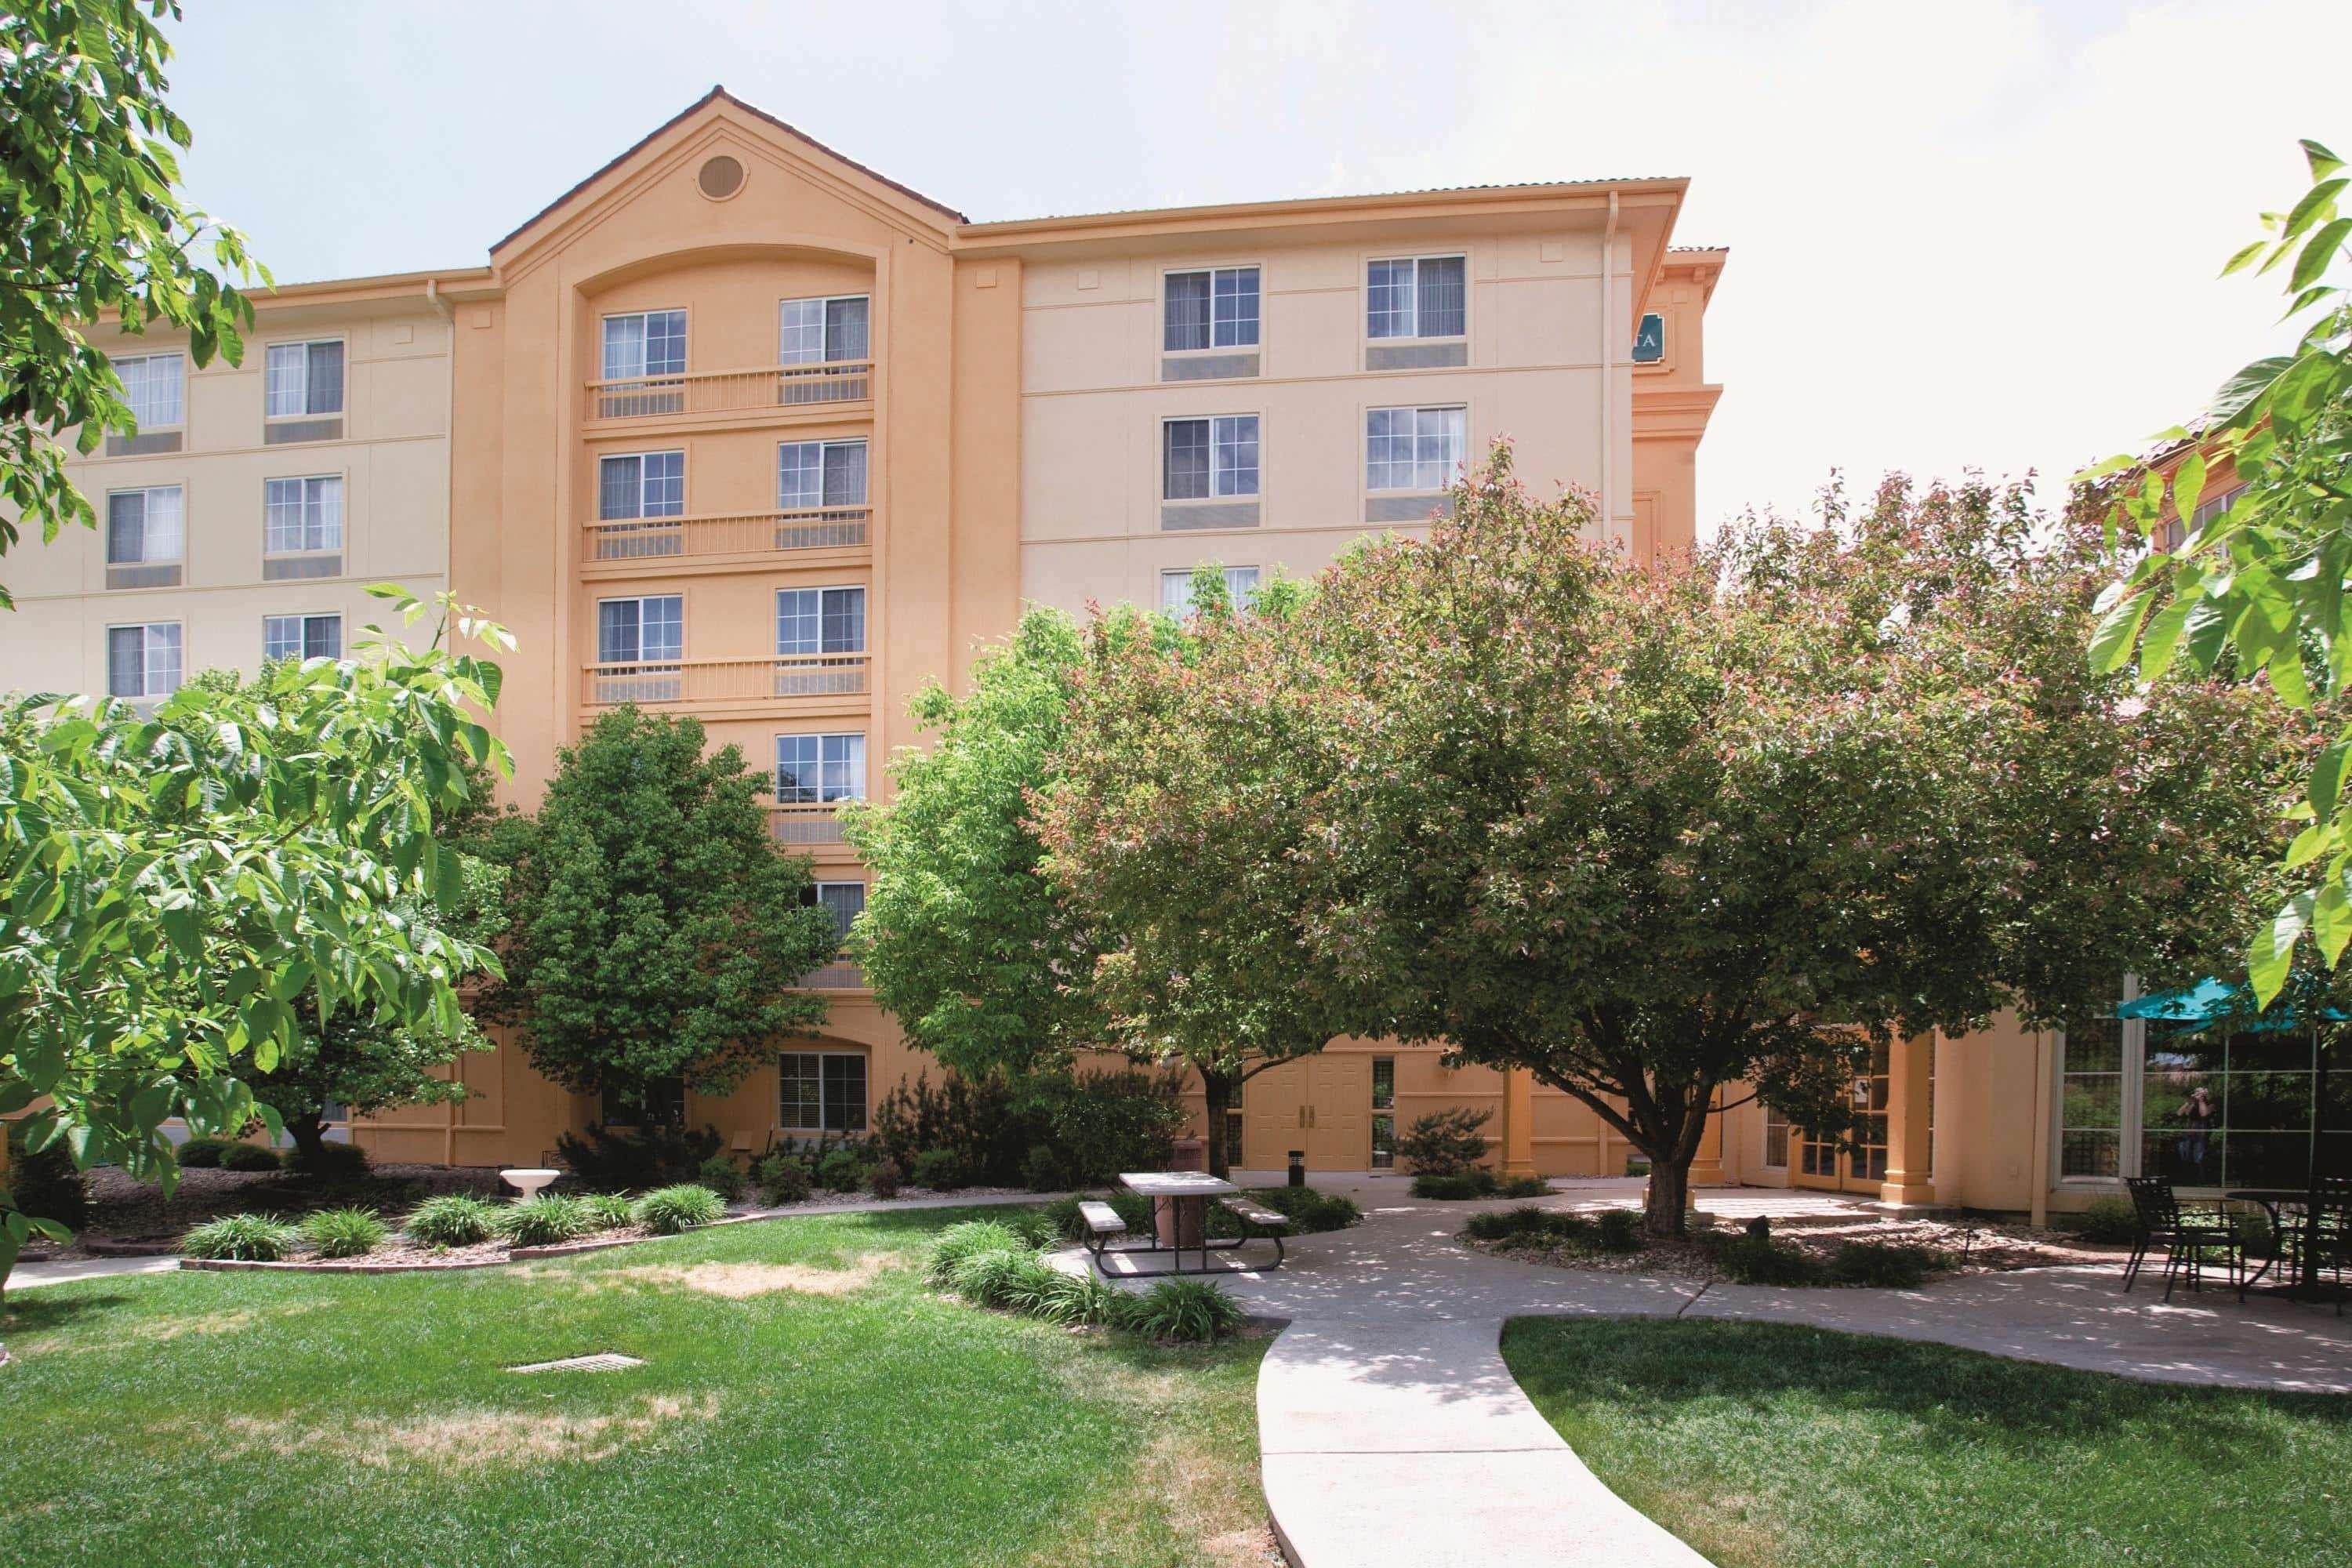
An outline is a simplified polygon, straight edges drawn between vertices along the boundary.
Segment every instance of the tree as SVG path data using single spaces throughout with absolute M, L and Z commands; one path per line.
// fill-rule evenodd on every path
M 94 510 L 68 480 L 61 440 L 69 429 L 80 452 L 91 452 L 108 432 L 134 433 L 135 422 L 108 353 L 84 338 L 83 328 L 111 316 L 124 332 L 140 333 L 158 322 L 186 332 L 193 363 L 205 365 L 216 353 L 238 364 L 253 310 L 236 286 L 193 258 L 201 247 L 215 265 L 243 281 L 269 275 L 250 262 L 242 235 L 181 204 L 175 149 L 190 145 L 190 130 L 163 102 L 169 47 L 152 18 L 180 16 L 177 0 L 26 0 L 0 13 L 0 496 L 16 514 L 0 509 L 0 554 L 18 542 L 20 526 L 37 521 L 47 542 L 68 521 L 94 527 Z M 0 586 L 0 608 L 14 604 Z
M 1246 615 L 1229 603 L 1220 574 L 1196 575 L 1192 616 L 1178 635 L 1149 639 L 1124 635 L 1119 616 L 1098 616 L 1087 632 L 1087 658 L 1036 812 L 1047 874 L 1102 942 L 1091 983 L 1116 1041 L 1133 1057 L 1192 1068 L 1203 1082 L 1210 1170 L 1226 1173 L 1225 1119 L 1234 1090 L 1257 1073 L 1318 1050 L 1339 1035 L 1378 1032 L 1358 993 L 1338 984 L 1308 943 L 1320 888 L 1306 869 L 1328 752 L 1305 743 L 1320 711 L 1315 684 L 1300 679 L 1286 632 L 1307 597 L 1299 584 L 1277 582 L 1261 590 Z
M 1076 1052 L 1107 1043 L 1107 1024 L 1087 982 L 1099 943 L 1057 889 L 1038 872 L 1044 853 L 1028 814 L 1031 795 L 1045 786 L 1085 652 L 1079 628 L 1062 612 L 1039 608 L 1024 616 L 1010 640 L 976 660 L 966 698 L 934 684 L 917 696 L 910 711 L 933 736 L 929 750 L 906 750 L 889 763 L 896 792 L 888 808 L 853 803 L 841 813 L 845 835 L 869 870 L 868 900 L 852 942 L 877 1002 L 898 1016 L 908 1038 L 956 1071 L 979 1076 L 999 1068 L 1017 1076 L 1066 1069 Z
M 2126 966 L 2161 974 L 2191 963 L 2271 852 L 2274 787 L 2293 742 L 2239 691 L 2176 680 L 2148 689 L 2090 673 L 2076 651 L 2109 559 L 2083 530 L 2050 531 L 2016 489 L 1886 487 L 1856 516 L 1832 493 L 1824 529 L 1753 521 L 1697 562 L 1645 571 L 1585 542 L 1592 514 L 1580 497 L 1538 506 L 1511 480 L 1506 447 L 1425 543 L 1383 540 L 1342 561 L 1286 639 L 1326 693 L 1298 746 L 1328 752 L 1318 826 L 1294 837 L 1325 890 L 1307 938 L 1345 981 L 1377 988 L 1405 1037 L 1444 1041 L 1459 1059 L 1517 1068 L 1578 1100 L 1653 1159 L 1646 1228 L 1680 1235 L 1691 1163 L 1720 1092 L 1765 1095 L 1815 1128 L 1840 1129 L 1837 1092 L 1872 1037 L 1966 1031 L 2006 1005 L 2045 1022 L 2097 994 Z
M 814 906 L 808 860 L 776 850 L 759 796 L 772 786 L 731 744 L 705 756 L 706 734 L 698 720 L 649 716 L 626 704 L 601 716 L 577 746 L 565 749 L 534 821 L 517 834 L 504 983 L 485 998 L 484 1015 L 520 1022 L 525 1050 L 541 1073 L 575 1091 L 611 1091 L 651 1110 L 650 1090 L 669 1079 L 704 1094 L 729 1093 L 781 1037 L 822 1026 L 828 1015 L 824 999 L 795 989 L 839 947 L 830 913 Z
M 196 1132 L 232 1133 L 268 1110 L 234 1073 L 245 1062 L 268 1072 L 298 1046 L 299 1010 L 446 1028 L 459 1026 L 458 977 L 498 962 L 480 946 L 413 916 L 418 901 L 460 895 L 461 858 L 436 837 L 435 816 L 463 805 L 469 765 L 509 766 L 504 750 L 472 715 L 496 703 L 498 666 L 443 645 L 447 635 L 509 647 L 505 632 L 442 599 L 442 624 L 425 649 L 413 650 L 371 626 L 349 659 L 275 663 L 252 685 L 184 687 L 148 718 L 124 703 L 23 696 L 0 706 L 0 1116 L 23 1111 L 31 1148 L 63 1142 L 79 1164 L 110 1163 L 169 1186 L 178 1169 L 162 1122 L 178 1115 Z M 0 1276 L 34 1227 L 10 1208 L 0 1238 Z M 413 622 L 428 609 L 398 589 L 375 589 Z
M 2136 662 L 2145 679 L 2158 680 L 2177 664 L 2200 673 L 2228 668 L 2299 710 L 2311 708 L 2315 692 L 2337 706 L 2352 679 L 2352 636 L 2347 636 L 2347 588 L 2352 588 L 2352 300 L 2338 279 L 2352 255 L 2352 216 L 2338 216 L 2348 182 L 2341 161 L 2316 142 L 2302 142 L 2313 184 L 2288 213 L 2263 215 L 2266 237 L 2241 247 L 2223 267 L 2224 277 L 2252 267 L 2265 275 L 2288 263 L 2285 319 L 2306 317 L 2293 353 L 2253 360 L 2221 385 L 2200 426 L 2161 432 L 2158 440 L 2194 448 L 2170 469 L 2171 501 L 2186 534 L 2172 550 L 2150 549 L 2128 562 L 2099 605 L 2104 613 L 2089 640 L 2093 662 L 2104 673 Z M 2303 869 L 2270 920 L 2253 933 L 2244 958 L 2259 1004 L 2266 1006 L 2285 984 L 2306 934 L 2330 969 L 2352 940 L 2352 791 L 2344 788 L 2352 730 L 2342 725 L 2312 762 L 2305 795 L 2308 824 L 2288 847 L 2286 868 Z M 2116 456 L 2077 477 L 2107 484 L 2115 498 L 2113 519 L 2137 536 L 2153 536 L 2164 516 L 2168 477 L 2131 456 Z M 2245 487 L 2218 517 L 2189 530 L 2210 475 L 2227 462 Z

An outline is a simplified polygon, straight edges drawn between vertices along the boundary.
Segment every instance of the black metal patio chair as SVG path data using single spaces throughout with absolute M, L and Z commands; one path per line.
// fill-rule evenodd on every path
M 2134 1207 L 2136 1232 L 2134 1248 L 2125 1272 L 2125 1291 L 2130 1290 L 2149 1254 L 2160 1247 L 2165 1251 L 2165 1300 L 2168 1301 L 2175 1285 L 2185 1280 L 2192 1290 L 2201 1288 L 2204 1268 L 2217 1252 L 2233 1287 L 2243 1277 L 2244 1252 L 2235 1218 L 2221 1209 L 2185 1211 L 2170 1182 L 2152 1176 L 2125 1179 Z

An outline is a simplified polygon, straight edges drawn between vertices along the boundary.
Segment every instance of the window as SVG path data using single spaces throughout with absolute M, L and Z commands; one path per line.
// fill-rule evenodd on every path
M 1164 426 L 1163 500 L 1177 500 L 1257 495 L 1259 491 L 1259 416 L 1245 415 L 1167 421 Z
M 783 364 L 835 363 L 866 360 L 869 352 L 869 299 L 866 296 L 784 300 L 781 304 L 778 362 Z
M 599 461 L 598 513 L 600 521 L 672 517 L 684 514 L 684 454 L 681 450 L 604 457 Z
M 599 659 L 601 663 L 628 665 L 676 661 L 683 658 L 682 595 L 660 595 L 600 600 L 598 609 Z
M 774 795 L 779 804 L 816 804 L 864 799 L 866 736 L 861 733 L 802 733 L 777 735 Z
M 140 431 L 183 425 L 184 359 L 181 353 L 170 353 L 115 359 L 112 365 L 124 388 L 125 401 Z
M 1788 1154 L 1790 1133 L 1790 1124 L 1785 1113 L 1768 1100 L 1763 1105 L 1764 1129 L 1763 1163 L 1768 1167 L 1785 1168 L 1788 1163 Z
M 108 627 L 109 695 L 117 698 L 135 700 L 162 698 L 177 689 L 183 679 L 183 627 L 177 623 L 152 623 Z
M 1368 336 L 1373 339 L 1462 337 L 1465 334 L 1465 257 L 1457 256 L 1373 260 L 1368 269 Z
M 337 614 L 265 616 L 263 659 L 326 658 L 340 658 L 341 655 L 341 616 Z
M 269 419 L 339 414 L 344 409 L 344 343 L 338 339 L 269 345 L 266 363 L 266 415 Z
M 604 317 L 603 376 L 606 380 L 683 375 L 686 368 L 686 312 L 682 310 L 624 314 Z
M 1377 408 L 1367 412 L 1366 486 L 1370 490 L 1440 490 L 1452 484 L 1462 473 L 1466 444 L 1466 409 L 1461 407 Z
M 1260 269 L 1255 266 L 1167 273 L 1165 279 L 1164 346 L 1167 352 L 1254 346 L 1259 342 L 1260 299 Z
M 822 881 L 812 884 L 804 892 L 803 904 L 824 907 L 833 917 L 838 939 L 845 945 L 852 924 L 865 907 L 866 885 L 863 881 Z
M 2122 1137 L 2125 1076 L 2125 1024 L 2112 1016 L 2071 1021 L 2064 1031 L 2060 1114 L 2060 1176 L 2115 1178 L 2122 1174 Z
M 106 563 L 115 565 L 180 561 L 184 551 L 183 491 L 178 486 L 114 491 L 108 493 Z
M 866 590 L 861 587 L 781 590 L 777 594 L 777 652 L 780 656 L 862 652 L 865 648 L 865 617 Z
M 1164 570 L 1160 574 L 1160 608 L 1166 614 L 1181 617 L 1192 608 L 1192 571 L 1184 569 Z M 1236 608 L 1246 609 L 1254 599 L 1259 583 L 1260 568 L 1253 565 L 1223 568 L 1222 573 L 1228 598 Z
M 786 511 L 816 510 L 828 507 L 862 508 L 867 500 L 867 443 L 861 440 L 789 442 L 779 445 L 778 510 Z
M 866 1127 L 866 1062 L 863 1054 L 789 1050 L 779 1055 L 779 1126 L 792 1130 L 845 1133 L 862 1132 Z
M 270 554 L 341 550 L 343 537 L 343 481 L 339 476 L 266 480 L 265 489 L 266 518 L 265 552 Z

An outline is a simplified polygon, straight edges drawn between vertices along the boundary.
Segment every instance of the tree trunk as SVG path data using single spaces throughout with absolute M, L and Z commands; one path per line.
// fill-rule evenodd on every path
M 299 1170 L 318 1170 L 325 1144 L 325 1124 L 322 1113 L 314 1110 L 296 1113 L 283 1118 L 284 1128 L 295 1144 L 295 1164 Z
M 1688 1200 L 1691 1157 L 1686 1154 L 1678 1160 L 1653 1155 L 1644 1211 L 1644 1234 L 1654 1239 L 1682 1239 L 1685 1235 L 1685 1215 Z
M 1208 1169 L 1213 1175 L 1222 1178 L 1229 1176 L 1229 1152 L 1226 1146 L 1225 1130 L 1234 1081 L 1230 1075 L 1203 1070 L 1202 1074 L 1207 1126 L 1205 1138 Z

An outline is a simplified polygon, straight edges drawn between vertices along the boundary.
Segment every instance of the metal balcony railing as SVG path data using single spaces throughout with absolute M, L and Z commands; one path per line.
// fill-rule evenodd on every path
M 591 421 L 713 414 L 864 400 L 872 397 L 873 363 L 867 360 L 792 364 L 745 369 L 588 381 L 583 416 Z
M 700 516 L 602 521 L 587 523 L 585 559 L 595 562 L 630 561 L 772 552 L 859 548 L 868 544 L 870 508 L 856 507 Z
M 862 694 L 867 690 L 868 654 L 857 652 L 749 657 L 738 658 L 593 664 L 583 668 L 582 701 L 587 705 L 724 702 L 782 697 L 822 697 Z

